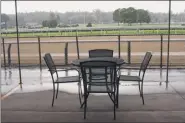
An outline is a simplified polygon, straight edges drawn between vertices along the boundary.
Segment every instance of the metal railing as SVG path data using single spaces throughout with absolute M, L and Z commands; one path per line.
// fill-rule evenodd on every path
M 59 37 L 74 37 L 75 39 L 75 40 L 57 41 L 41 41 L 43 37 L 30 37 L 33 38 L 37 38 L 37 41 L 21 41 L 20 44 L 38 44 L 38 53 L 39 57 L 38 57 L 40 69 L 41 71 L 43 66 L 42 61 L 41 44 L 48 43 L 65 43 L 64 54 L 64 65 L 68 65 L 69 63 L 68 58 L 69 60 L 68 46 L 72 43 L 76 43 L 76 50 L 77 48 L 76 54 L 78 59 L 80 58 L 80 54 L 79 43 L 101 43 L 103 42 L 107 43 L 112 42 L 116 42 L 118 46 L 117 48 L 118 50 L 118 57 L 121 57 L 121 43 L 123 42 L 127 42 L 127 63 L 131 65 L 132 64 L 133 64 L 131 60 L 132 58 L 131 53 L 132 43 L 137 42 L 159 42 L 160 44 L 160 62 L 158 66 L 162 69 L 164 65 L 163 62 L 163 52 L 164 54 L 163 47 L 163 42 L 167 42 L 167 39 L 164 39 L 164 35 L 160 34 L 162 35 L 156 35 L 160 37 L 159 38 L 153 39 L 121 39 L 122 36 L 128 36 L 128 35 L 100 35 L 103 36 L 108 36 L 117 37 L 117 40 L 79 40 L 79 37 L 91 37 L 89 36 L 77 36 L 79 35 L 73 36 L 56 36 Z M 17 42 L 13 41 L 6 41 L 11 38 L 4 38 L 6 37 L 2 38 L 3 53 L 4 65 L 3 64 L 1 65 L 5 67 L 6 70 L 7 64 L 7 60 L 8 62 L 8 67 L 11 67 L 11 45 L 13 44 L 17 44 Z M 185 42 L 185 38 L 183 39 L 171 39 L 170 42 Z M 6 59 L 5 44 L 8 44 L 8 48 L 7 52 L 8 56 L 8 59 Z M 150 35 L 145 35 L 146 36 L 152 36 Z M 25 38 L 30 38 L 28 37 L 22 37 Z M 139 36 L 143 36 L 143 35 L 139 35 Z M 55 36 L 50 37 L 51 38 Z M 90 36 L 93 37 L 95 36 Z M 133 36 L 135 36 L 134 34 Z
M 81 28 L 83 27 L 78 27 L 62 28 L 56 28 L 40 29 L 29 29 L 19 28 L 19 32 L 22 33 L 35 33 L 39 32 L 37 33 L 56 32 L 85 32 L 90 31 L 88 32 L 97 31 L 117 31 L 134 30 L 141 30 L 139 31 L 148 30 L 158 30 L 156 31 L 163 30 L 168 30 L 168 27 L 160 25 L 160 27 L 154 26 L 156 27 L 152 26 L 154 27 L 151 26 L 147 27 L 131 27 L 133 26 L 127 27 L 118 27 L 120 26 L 114 27 L 93 27 L 85 28 L 87 27 Z M 16 34 L 16 30 L 2 30 L 2 34 Z M 185 27 L 181 26 L 173 26 L 172 25 L 171 30 L 184 30 L 185 28 Z

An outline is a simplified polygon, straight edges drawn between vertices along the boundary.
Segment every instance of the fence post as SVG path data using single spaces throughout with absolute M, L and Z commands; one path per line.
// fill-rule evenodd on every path
M 131 42 L 129 41 L 127 41 L 128 45 L 127 54 L 128 60 L 128 64 L 131 64 Z
M 39 55 L 39 59 L 40 71 L 42 70 L 42 65 L 41 54 L 41 50 L 40 37 L 38 37 L 38 45 Z
M 8 65 L 10 69 L 11 66 L 11 48 L 12 44 L 9 44 L 8 49 L 7 53 L 8 51 Z
M 6 56 L 5 49 L 4 38 L 2 38 L 3 46 L 3 50 L 4 62 L 4 67 L 6 70 Z
M 121 43 L 120 45 L 121 40 L 120 42 L 121 37 L 122 36 L 118 35 L 118 55 L 120 59 L 121 49 L 121 45 L 120 47 Z
M 77 29 L 76 32 L 76 40 L 77 52 L 78 60 L 80 58 L 79 53 L 79 44 L 78 40 Z
M 65 65 L 68 65 L 68 42 L 66 42 L 65 45 L 64 54 L 65 52 Z
M 160 67 L 162 70 L 163 64 L 163 35 L 161 33 L 160 38 L 161 38 L 160 43 Z

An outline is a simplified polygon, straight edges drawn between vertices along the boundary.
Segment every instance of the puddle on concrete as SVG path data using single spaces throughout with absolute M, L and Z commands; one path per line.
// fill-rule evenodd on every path
M 52 82 L 50 74 L 48 70 L 44 68 L 41 73 L 39 68 L 22 68 L 22 75 L 23 89 L 19 89 L 16 93 L 28 92 L 32 92 L 46 90 L 52 90 L 53 88 Z M 144 92 L 147 93 L 172 93 L 174 92 L 173 88 L 169 87 L 168 86 L 168 90 L 166 90 L 166 82 L 165 84 L 166 76 L 166 70 L 163 70 L 161 74 L 159 69 L 155 69 L 151 70 L 147 70 L 145 77 L 144 84 Z M 18 85 L 20 81 L 19 78 L 19 74 L 18 69 L 14 68 L 10 69 L 4 70 L 2 68 L 1 73 L 1 94 L 4 94 Z M 180 88 L 181 91 L 183 91 L 183 86 L 185 89 L 185 81 L 184 83 L 185 77 L 185 69 L 172 69 L 174 70 L 169 70 L 169 78 L 170 84 L 171 84 L 177 88 Z M 137 83 L 125 82 L 120 84 L 120 93 L 123 94 L 138 94 L 138 87 Z M 76 93 L 78 92 L 77 83 L 70 83 L 68 84 L 61 84 L 60 87 L 60 91 L 63 91 L 69 93 Z M 138 75 L 138 71 L 136 70 L 132 70 L 130 71 L 126 70 L 122 70 L 122 74 L 127 75 L 131 74 L 132 75 Z M 73 71 L 69 71 L 68 73 L 64 72 L 60 72 L 58 76 L 64 76 L 68 75 L 70 76 L 79 74 L 77 72 Z M 162 82 L 161 84 L 160 86 L 160 82 Z

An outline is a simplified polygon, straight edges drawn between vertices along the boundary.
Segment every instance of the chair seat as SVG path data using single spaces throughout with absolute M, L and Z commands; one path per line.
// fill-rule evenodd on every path
M 92 76 L 92 78 L 91 78 L 92 80 L 105 80 L 107 78 L 103 76 Z M 108 78 L 108 77 L 107 77 Z
M 105 70 L 103 69 L 94 68 L 93 70 L 92 68 L 92 75 L 96 74 L 97 76 L 97 74 L 101 75 L 105 75 Z M 107 70 L 107 74 L 110 74 L 112 72 L 108 71 Z M 89 73 L 89 72 L 88 71 L 88 73 Z
M 120 75 L 120 81 L 141 81 L 140 77 L 138 76 L 134 76 L 124 75 Z
M 89 86 L 87 91 L 90 93 L 113 93 L 114 92 L 113 87 L 110 86 L 112 85 L 107 85 L 103 84 L 105 85 L 101 84 L 99 86 L 97 85 L 91 85 Z
M 66 77 L 60 77 L 54 82 L 57 83 L 64 83 L 75 82 L 79 82 L 80 81 L 79 76 L 68 76 Z

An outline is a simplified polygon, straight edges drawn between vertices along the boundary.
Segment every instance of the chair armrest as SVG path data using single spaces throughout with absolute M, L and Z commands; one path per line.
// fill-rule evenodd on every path
M 66 68 L 62 69 L 57 69 L 58 72 L 63 71 L 74 70 L 78 72 L 79 74 L 80 72 L 80 70 L 76 68 Z
M 136 63 L 130 64 L 126 63 L 122 65 L 121 64 L 120 69 L 126 69 L 139 70 L 141 65 L 140 63 Z

